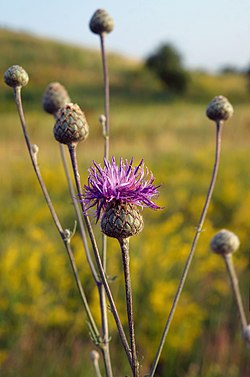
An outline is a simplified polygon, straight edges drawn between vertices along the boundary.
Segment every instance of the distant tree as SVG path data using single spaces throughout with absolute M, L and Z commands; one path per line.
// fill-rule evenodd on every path
M 177 50 L 172 44 L 163 44 L 152 54 L 146 59 L 145 64 L 147 68 L 154 72 L 157 76 L 169 90 L 182 94 L 186 91 L 189 79 L 188 72 L 184 68 L 182 61 L 182 57 Z
M 225 74 L 237 74 L 241 73 L 240 69 L 235 66 L 229 65 L 227 65 L 223 67 L 219 70 L 220 73 Z

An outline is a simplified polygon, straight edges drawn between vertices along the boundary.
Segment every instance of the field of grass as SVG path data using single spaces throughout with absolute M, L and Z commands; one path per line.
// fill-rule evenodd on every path
M 158 203 L 164 209 L 158 212 L 143 210 L 145 227 L 142 233 L 131 240 L 131 262 L 134 293 L 136 333 L 138 338 L 139 356 L 146 374 L 155 352 L 199 218 L 212 171 L 214 154 L 215 126 L 205 117 L 206 100 L 218 94 L 226 94 L 234 105 L 236 115 L 224 126 L 221 165 L 213 199 L 186 285 L 163 353 L 157 377 L 248 377 L 250 370 L 249 352 L 241 338 L 240 323 L 223 262 L 209 251 L 209 240 L 218 229 L 225 228 L 235 231 L 241 241 L 241 248 L 234 258 L 245 308 L 249 321 L 249 270 L 250 178 L 249 171 L 250 109 L 243 76 L 212 77 L 206 74 L 193 74 L 193 86 L 187 99 L 176 99 L 163 92 L 158 82 L 146 72 L 141 71 L 141 65 L 111 54 L 109 58 L 111 86 L 111 154 L 117 157 L 135 158 L 136 163 L 143 157 L 147 166 L 153 171 L 157 184 L 161 185 Z M 0 149 L 0 174 L 1 178 L 0 203 L 2 211 L 0 222 L 1 235 L 0 294 L 0 359 L 2 375 L 7 377 L 26 376 L 59 377 L 78 376 L 93 377 L 94 373 L 88 354 L 94 347 L 89 339 L 88 328 L 62 243 L 53 228 L 53 224 L 37 183 L 25 147 L 10 88 L 0 85 L 0 122 L 1 126 Z M 9 65 L 20 64 L 30 73 L 30 83 L 23 91 L 24 108 L 31 141 L 39 146 L 39 165 L 63 226 L 72 229 L 74 225 L 74 214 L 61 164 L 58 146 L 52 136 L 53 118 L 41 111 L 42 94 L 49 81 L 60 81 L 66 85 L 74 101 L 79 103 L 85 112 L 90 126 L 90 135 L 87 141 L 79 145 L 78 154 L 82 185 L 87 181 L 87 170 L 93 159 L 102 162 L 103 150 L 102 137 L 98 119 L 102 111 L 102 75 L 98 52 L 67 46 L 4 30 L 0 32 L 3 55 L 0 65 L 2 77 Z M 122 318 L 125 324 L 123 280 L 118 242 L 109 239 L 108 248 L 108 276 L 115 277 L 111 285 Z M 78 231 L 73 240 L 74 252 L 93 313 L 99 322 L 98 296 L 88 271 Z M 129 371 L 117 337 L 114 323 L 110 313 L 111 350 L 115 376 L 128 375 Z M 99 224 L 94 228 L 99 235 Z

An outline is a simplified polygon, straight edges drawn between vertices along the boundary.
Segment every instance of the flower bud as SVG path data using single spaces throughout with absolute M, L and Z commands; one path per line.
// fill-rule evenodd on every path
M 230 254 L 234 252 L 239 248 L 240 242 L 238 237 L 232 232 L 225 229 L 223 229 L 216 233 L 215 235 L 212 239 L 210 245 L 212 251 L 223 256 Z
M 92 361 L 94 361 L 99 360 L 100 356 L 98 352 L 96 350 L 92 350 L 90 353 L 90 357 Z
M 113 29 L 114 28 L 114 24 L 113 20 L 107 12 L 103 9 L 98 9 L 94 14 L 91 19 L 89 25 L 91 31 L 96 34 L 110 33 Z
M 87 137 L 89 132 L 89 128 L 84 114 L 78 105 L 72 103 L 68 103 L 58 111 L 57 118 L 56 122 L 54 126 L 54 135 L 55 139 L 59 142 L 67 145 L 76 144 L 81 141 L 85 140 Z
M 32 143 L 31 148 L 32 153 L 36 155 L 39 151 L 39 149 L 38 145 L 34 144 L 33 145 Z
M 59 109 L 68 103 L 72 102 L 71 101 L 67 91 L 66 90 L 59 82 L 51 82 L 47 87 L 44 93 L 43 100 L 43 107 L 46 112 L 56 115 Z
M 102 126 L 105 126 L 106 122 L 106 118 L 104 114 L 101 114 L 99 118 L 99 121 Z
M 21 66 L 17 65 L 12 65 L 14 66 L 9 67 L 7 71 L 5 72 L 4 76 L 4 80 L 7 85 L 13 88 L 26 86 L 28 84 L 29 78 L 28 74 L 27 73 Z
M 123 203 L 113 200 L 107 206 L 103 214 L 101 221 L 101 228 L 104 234 L 110 237 L 121 239 L 129 238 L 131 236 L 135 235 L 141 231 L 142 231 L 144 225 L 142 216 L 137 206 L 131 203 Z
M 225 97 L 221 95 L 213 98 L 213 99 L 209 104 L 206 111 L 206 114 L 208 118 L 214 121 L 225 121 L 232 117 L 234 111 L 233 107 L 226 97 Z

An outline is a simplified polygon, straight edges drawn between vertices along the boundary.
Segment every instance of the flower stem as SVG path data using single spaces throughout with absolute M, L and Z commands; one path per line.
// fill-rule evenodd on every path
M 221 145 L 221 137 L 223 125 L 223 121 L 218 121 L 216 124 L 216 139 L 215 158 L 213 170 L 211 179 L 206 198 L 195 234 L 193 240 L 189 254 L 187 258 L 185 266 L 174 298 L 170 312 L 168 316 L 162 336 L 158 347 L 157 352 L 150 371 L 149 377 L 153 377 L 155 373 L 160 357 L 171 323 L 181 294 L 187 277 L 190 266 L 192 261 L 199 237 L 202 231 L 202 229 L 206 216 L 208 208 L 210 203 L 216 180 L 219 166 L 220 159 Z
M 133 306 L 132 297 L 132 290 L 129 264 L 130 260 L 129 255 L 129 237 L 124 239 L 119 239 L 119 241 L 122 253 L 122 257 L 124 273 L 125 284 L 126 298 L 127 312 L 129 329 L 130 337 L 130 342 L 132 354 L 132 363 L 133 373 L 134 377 L 139 377 L 139 365 L 137 357 L 136 344 L 134 324 Z
M 223 255 L 223 257 L 229 276 L 233 293 L 234 294 L 238 309 L 242 328 L 243 332 L 244 330 L 247 326 L 247 321 L 243 306 L 241 295 L 239 287 L 238 280 L 234 266 L 233 261 L 232 254 L 225 254 L 227 255 Z
M 104 103 L 105 121 L 104 128 L 105 132 L 103 133 L 104 137 L 104 158 L 109 159 L 109 96 L 109 81 L 107 63 L 105 48 L 105 34 L 100 34 L 101 49 L 103 69 L 104 91 Z M 107 315 L 107 309 L 105 291 L 102 281 L 99 287 L 101 307 L 102 322 L 102 326 L 103 336 L 106 341 L 108 341 L 109 335 L 108 320 Z M 106 273 L 107 257 L 107 238 L 105 234 L 102 234 L 102 264 L 104 272 Z
M 79 293 L 85 310 L 88 318 L 89 323 L 93 336 L 97 339 L 99 339 L 100 335 L 94 320 L 87 301 L 86 296 L 79 277 L 73 253 L 71 248 L 70 241 L 70 237 L 66 236 L 66 234 L 62 227 L 54 208 L 41 174 L 37 160 L 37 154 L 38 150 L 34 151 L 34 149 L 31 144 L 29 138 L 27 131 L 25 119 L 22 105 L 21 94 L 21 88 L 17 87 L 14 91 L 15 99 L 17 110 L 19 115 L 24 136 L 27 147 L 31 160 L 34 170 L 43 193 L 46 202 L 51 214 L 52 218 L 65 246 L 70 262 Z
M 124 330 L 120 320 L 118 312 L 110 289 L 107 280 L 100 256 L 98 248 L 96 241 L 90 221 L 85 209 L 84 203 L 81 200 L 81 205 L 84 219 L 91 242 L 97 265 L 98 270 L 107 296 L 109 301 L 112 313 L 115 320 L 119 335 L 124 348 L 128 359 L 131 366 L 132 366 L 132 358 L 131 353 Z M 82 197 L 82 192 L 80 178 L 77 161 L 76 154 L 76 145 L 69 145 L 69 151 L 71 159 L 77 190 L 79 197 Z
M 60 148 L 60 152 L 63 165 L 65 172 L 66 177 L 68 184 L 70 195 L 72 200 L 76 215 L 80 230 L 81 237 L 86 255 L 87 260 L 89 265 L 94 279 L 97 285 L 99 279 L 93 262 L 91 256 L 88 245 L 87 241 L 86 232 L 84 228 L 82 217 L 79 208 L 72 182 L 67 164 L 66 159 L 64 148 L 64 147 L 60 142 L 59 144 Z
M 109 97 L 109 79 L 107 66 L 107 62 L 105 48 L 105 34 L 101 34 L 100 36 L 101 48 L 102 60 L 103 68 L 104 88 L 104 99 L 105 121 L 105 137 L 104 152 L 104 156 L 107 160 L 109 157 L 109 102 L 110 104 Z

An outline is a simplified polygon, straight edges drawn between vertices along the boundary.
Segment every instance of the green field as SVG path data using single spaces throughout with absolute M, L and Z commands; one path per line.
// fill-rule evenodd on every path
M 186 285 L 165 346 L 157 377 L 248 377 L 250 370 L 249 351 L 242 340 L 239 318 L 222 259 L 210 253 L 209 242 L 214 233 L 223 227 L 234 231 L 241 239 L 241 248 L 234 258 L 246 314 L 249 321 L 249 265 L 250 183 L 249 165 L 250 153 L 250 106 L 245 77 L 238 75 L 211 75 L 199 72 L 192 72 L 192 85 L 184 98 L 177 98 L 164 91 L 156 79 L 143 69 L 142 64 L 110 53 L 108 57 L 111 87 L 111 156 L 133 158 L 138 163 L 142 157 L 161 187 L 158 204 L 164 208 L 160 211 L 144 210 L 145 228 L 141 234 L 131 239 L 132 282 L 134 287 L 135 321 L 142 371 L 146 374 L 155 352 L 190 246 L 205 198 L 213 165 L 215 142 L 215 125 L 204 116 L 207 104 L 216 94 L 226 95 L 234 105 L 235 113 L 232 119 L 225 124 L 223 132 L 221 165 L 213 199 Z M 89 338 L 85 315 L 81 306 L 64 247 L 56 232 L 33 172 L 21 131 L 11 89 L 5 86 L 2 79 L 0 86 L 0 174 L 1 178 L 0 203 L 2 210 L 0 221 L 1 236 L 0 293 L 0 359 L 2 375 L 8 377 L 95 376 L 88 354 L 94 347 Z M 58 145 L 53 138 L 53 118 L 42 111 L 41 105 L 43 92 L 50 81 L 59 81 L 67 87 L 73 102 L 79 103 L 86 115 L 90 128 L 89 139 L 77 147 L 82 184 L 87 183 L 87 170 L 94 160 L 102 163 L 103 145 L 101 130 L 98 119 L 103 110 L 103 95 L 102 72 L 99 52 L 66 45 L 0 29 L 1 53 L 0 71 L 2 78 L 6 69 L 13 64 L 20 64 L 29 72 L 30 82 L 23 90 L 23 102 L 31 142 L 39 145 L 39 164 L 53 202 L 64 227 L 73 229 L 75 217 L 61 163 Z M 115 278 L 110 284 L 125 324 L 123 280 L 118 242 L 110 240 L 108 244 L 108 275 Z M 98 296 L 87 267 L 78 231 L 73 240 L 74 252 L 93 313 L 99 322 Z M 111 353 L 116 377 L 130 374 L 110 313 Z M 99 224 L 94 228 L 99 236 Z

